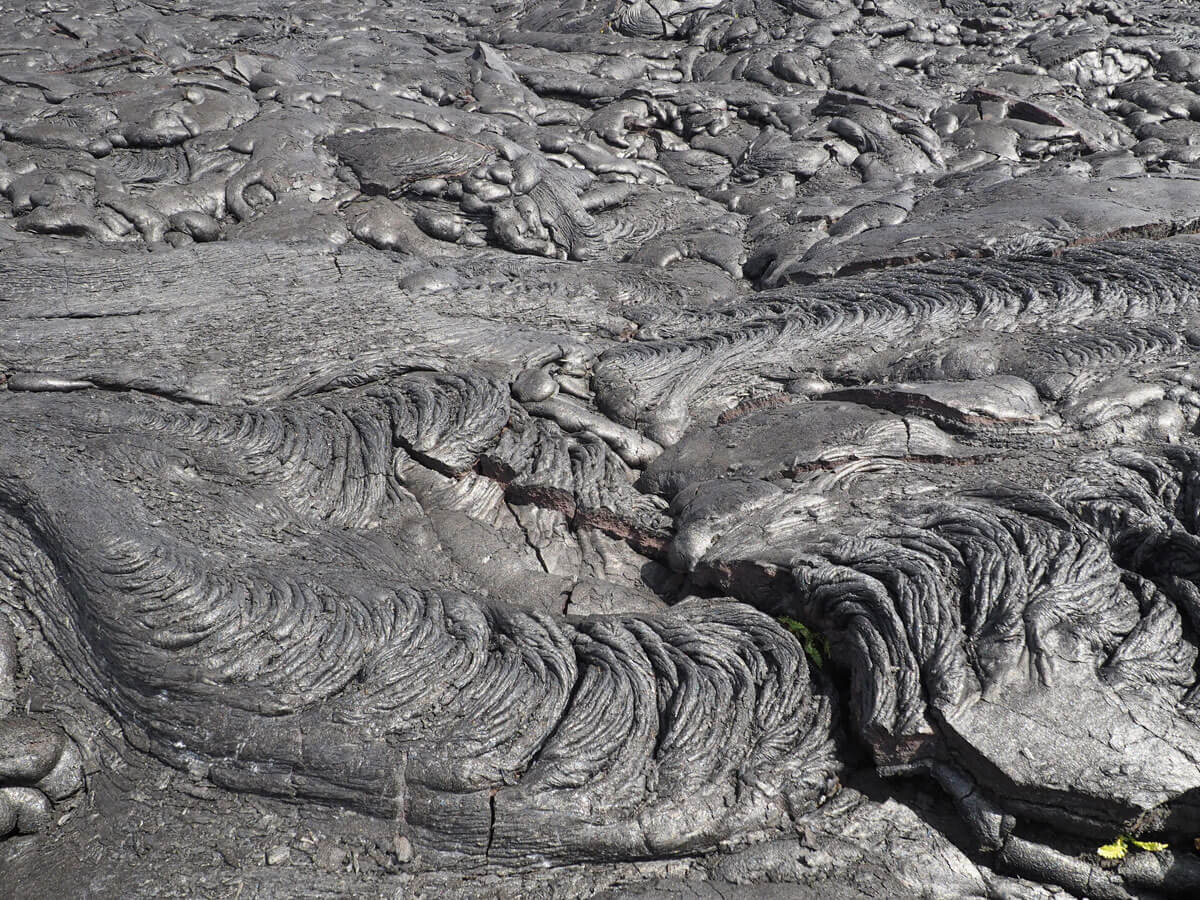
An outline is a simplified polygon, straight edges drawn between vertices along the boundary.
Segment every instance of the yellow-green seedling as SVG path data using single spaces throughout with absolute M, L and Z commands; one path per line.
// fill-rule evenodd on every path
M 1169 846 L 1165 843 L 1161 842 L 1137 840 L 1126 835 L 1119 835 L 1116 840 L 1097 849 L 1097 854 L 1104 859 L 1115 860 L 1123 859 L 1128 853 L 1131 847 L 1148 852 L 1164 852 Z

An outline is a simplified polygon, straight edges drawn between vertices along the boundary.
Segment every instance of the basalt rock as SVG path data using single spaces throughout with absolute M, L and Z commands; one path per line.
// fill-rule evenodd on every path
M 1200 16 L 1187 4 L 1145 0 L 771 0 L 311 4 L 10 5 L 0 26 L 0 888 L 5 896 L 921 897 L 1193 897 L 1200 893 L 1200 442 Z

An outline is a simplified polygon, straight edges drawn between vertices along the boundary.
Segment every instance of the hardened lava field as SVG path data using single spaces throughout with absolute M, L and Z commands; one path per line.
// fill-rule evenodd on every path
M 1200 9 L 1190 0 L 542 0 L 538 2 L 0 2 L 0 894 L 21 898 L 320 897 L 1051 900 L 1200 897 Z

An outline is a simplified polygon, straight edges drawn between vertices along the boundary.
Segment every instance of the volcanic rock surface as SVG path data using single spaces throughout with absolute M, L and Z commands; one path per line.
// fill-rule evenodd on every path
M 494 1 L 0 3 L 0 895 L 16 897 L 252 897 L 1105 898 L 1200 896 L 1200 18 L 1192 0 L 500 0 Z M 1123 859 L 1096 853 L 1121 838 Z

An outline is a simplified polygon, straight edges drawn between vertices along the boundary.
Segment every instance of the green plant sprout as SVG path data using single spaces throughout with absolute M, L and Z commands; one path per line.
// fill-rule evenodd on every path
M 1162 852 L 1168 848 L 1167 843 L 1150 841 L 1141 841 L 1125 835 L 1119 835 L 1116 840 L 1097 849 L 1097 854 L 1104 859 L 1115 860 L 1123 859 L 1129 851 L 1130 847 L 1149 852 Z
M 830 646 L 828 640 L 822 635 L 814 631 L 802 622 L 786 616 L 779 616 L 778 621 L 792 633 L 801 643 L 804 651 L 817 668 L 823 668 L 825 659 L 830 658 Z

